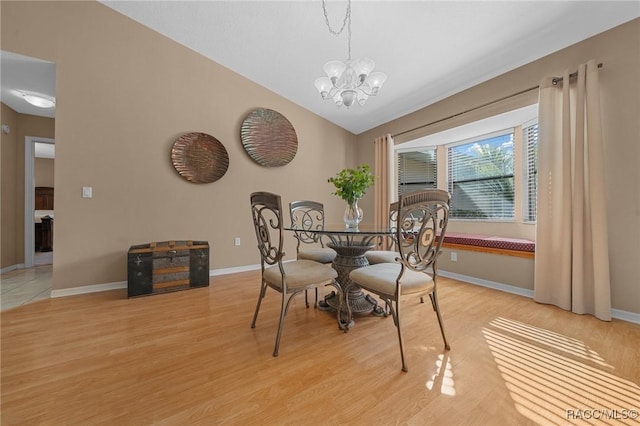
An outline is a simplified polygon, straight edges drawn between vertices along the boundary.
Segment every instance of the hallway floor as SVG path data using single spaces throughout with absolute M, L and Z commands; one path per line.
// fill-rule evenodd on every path
M 35 257 L 35 267 L 24 269 L 17 269 L 7 273 L 0 275 L 0 303 L 2 311 L 13 308 L 39 300 L 50 298 L 51 292 L 52 264 L 52 252 L 44 253 L 36 252 Z

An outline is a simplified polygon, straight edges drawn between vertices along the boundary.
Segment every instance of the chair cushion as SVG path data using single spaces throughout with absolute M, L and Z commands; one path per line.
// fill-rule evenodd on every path
M 401 269 L 401 263 L 382 263 L 360 268 L 354 270 L 349 274 L 350 279 L 364 288 L 375 292 L 390 295 L 394 295 L 396 286 L 396 281 Z M 434 287 L 433 279 L 429 274 L 406 269 L 401 282 L 401 295 L 430 292 Z
M 334 250 L 330 248 L 316 247 L 311 247 L 307 248 L 301 248 L 298 253 L 298 260 L 310 260 L 322 263 L 331 263 L 335 258 L 337 254 Z
M 331 283 L 337 276 L 337 272 L 332 268 L 317 262 L 306 260 L 297 260 L 295 261 L 283 263 L 288 289 L 291 290 L 301 289 L 315 285 L 319 286 Z M 274 287 L 282 290 L 282 277 L 279 267 L 276 265 L 265 269 L 264 274 L 265 281 Z
M 375 250 L 371 250 L 373 251 L 368 251 L 365 255 L 366 258 L 371 265 L 382 263 L 392 263 L 396 262 L 396 258 L 400 256 L 399 252 L 395 251 Z

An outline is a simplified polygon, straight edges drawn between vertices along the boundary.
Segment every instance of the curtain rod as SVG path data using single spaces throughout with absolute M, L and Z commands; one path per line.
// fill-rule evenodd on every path
M 486 103 L 472 108 L 452 115 L 444 118 L 439 119 L 423 125 L 418 126 L 408 130 L 394 134 L 391 137 L 395 137 L 426 127 L 463 115 L 476 110 L 505 100 L 528 92 L 539 88 L 539 86 L 535 86 L 507 96 Z
M 397 133 L 392 135 L 394 138 L 398 136 L 412 132 L 416 130 L 436 124 L 468 113 L 476 110 L 505 100 L 528 92 L 539 88 L 539 85 L 537 85 L 518 92 L 486 103 L 461 112 L 452 115 L 444 118 L 439 119 L 423 125 L 418 126 L 408 130 Z M 562 77 L 552 79 L 552 83 L 555 85 L 564 79 Z M 571 79 L 577 76 L 577 71 L 569 75 Z M 596 66 L 599 68 L 602 68 L 604 64 L 600 63 Z
M 563 77 L 556 77 L 552 79 L 552 83 L 553 85 L 557 85 L 558 83 L 563 81 Z M 578 73 L 578 71 L 572 72 L 569 76 L 570 79 L 575 78 L 577 77 Z M 603 63 L 599 63 L 598 65 L 597 63 L 597 68 L 601 68 L 603 67 Z

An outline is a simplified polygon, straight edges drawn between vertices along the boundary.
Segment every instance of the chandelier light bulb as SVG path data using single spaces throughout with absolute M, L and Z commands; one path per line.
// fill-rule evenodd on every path
M 368 58 L 361 58 L 352 62 L 352 67 L 357 75 L 364 81 L 364 80 L 375 67 L 375 62 Z
M 320 77 L 315 80 L 314 84 L 317 89 L 323 98 L 323 99 L 327 99 L 329 96 L 328 94 L 331 89 L 333 85 L 331 81 L 328 77 Z
M 387 78 L 387 74 L 380 72 L 372 72 L 367 78 L 366 83 L 370 86 L 372 95 L 377 94 L 379 89 L 382 87 Z
M 346 68 L 346 64 L 341 61 L 335 60 L 326 63 L 323 68 L 329 79 L 339 79 L 342 75 Z

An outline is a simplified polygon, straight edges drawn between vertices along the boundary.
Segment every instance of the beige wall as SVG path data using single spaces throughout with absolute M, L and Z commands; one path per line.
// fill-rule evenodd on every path
M 613 308 L 640 314 L 640 166 L 640 23 L 637 19 L 557 52 L 401 118 L 358 135 L 358 162 L 373 162 L 372 139 L 383 134 L 397 134 L 524 90 L 534 86 L 545 76 L 561 75 L 564 69 L 575 71 L 578 65 L 594 58 L 605 65 L 599 72 L 601 101 L 604 127 L 606 188 L 608 201 L 608 224 Z M 531 288 L 533 270 L 527 262 L 514 261 L 505 256 L 485 256 L 481 259 L 476 255 L 464 255 L 455 265 L 445 261 L 442 269 L 492 280 L 496 270 L 500 270 L 498 282 Z M 401 142 L 502 112 L 514 107 L 509 101 L 490 108 L 486 108 L 431 127 L 397 137 L 395 142 Z M 482 233 L 486 228 L 467 223 L 452 222 L 449 230 Z M 363 209 L 373 209 L 373 197 L 364 200 Z M 528 103 L 525 95 L 510 102 L 516 104 Z M 472 259 L 467 264 L 464 257 Z M 528 275 L 524 281 L 521 275 Z
M 130 245 L 172 239 L 200 239 L 209 241 L 211 248 L 211 269 L 218 269 L 257 264 L 259 260 L 249 208 L 249 193 L 262 190 L 280 193 L 284 203 L 306 197 L 325 202 L 328 217 L 338 219 L 342 212 L 342 201 L 330 194 L 332 190 L 327 178 L 355 161 L 355 136 L 287 100 L 96 2 L 2 2 L 2 49 L 55 62 L 57 99 L 55 131 L 56 149 L 56 225 L 53 288 L 60 289 L 126 280 L 126 254 Z M 249 112 L 258 107 L 272 108 L 287 117 L 297 132 L 299 145 L 295 159 L 285 167 L 265 168 L 254 163 L 243 150 L 239 137 L 241 122 Z M 190 184 L 173 169 L 169 156 L 172 144 L 180 135 L 192 131 L 208 132 L 222 142 L 228 151 L 230 162 L 228 172 L 219 181 L 209 184 Z M 82 186 L 93 186 L 93 199 L 81 199 Z M 295 254 L 295 247 L 291 238 L 288 258 Z M 234 237 L 241 237 L 241 247 L 234 247 Z
M 55 160 L 47 158 L 34 158 L 34 187 L 54 187 L 54 168 Z
M 18 113 L 2 103 L 2 124 L 9 124 L 11 131 L 9 135 L 2 135 L 2 192 L 1 196 L 2 212 L 2 224 L 0 236 L 2 247 L 2 261 L 0 268 L 10 267 L 23 264 L 24 260 L 24 177 L 25 171 L 24 167 L 25 137 L 30 136 L 48 138 L 54 138 L 55 120 L 48 118 Z
M 441 271 L 446 271 L 497 283 L 504 284 L 526 290 L 533 290 L 534 269 L 535 264 L 533 259 L 513 256 L 499 255 L 466 250 L 452 249 L 445 248 L 438 262 L 438 266 Z M 456 252 L 457 258 L 456 262 L 451 261 L 451 252 Z M 488 267 L 488 265 L 495 265 L 499 262 L 499 267 Z
M 8 135 L 0 132 L 1 192 L 0 242 L 0 269 L 20 264 L 23 256 L 17 252 L 17 241 L 18 235 L 16 231 L 18 212 L 17 206 L 18 200 L 17 188 L 18 175 L 17 165 L 19 152 L 17 132 L 18 113 L 1 102 L 1 123 L 9 126 L 11 130 Z
M 356 137 L 259 86 L 94 2 L 1 2 L 3 50 L 57 62 L 56 169 L 56 252 L 53 285 L 55 289 L 126 280 L 126 249 L 132 244 L 169 239 L 205 239 L 210 241 L 212 270 L 258 263 L 248 205 L 248 194 L 258 189 L 282 193 L 284 203 L 304 196 L 325 202 L 329 219 L 339 219 L 344 203 L 329 194 L 332 190 L 326 179 L 345 166 L 373 162 L 372 138 L 387 133 L 396 134 L 536 85 L 542 77 L 561 73 L 593 58 L 605 63 L 600 75 L 605 134 L 611 270 L 613 308 L 640 313 L 640 167 L 639 123 L 640 20 L 634 21 L 529 64 Z M 273 108 L 286 116 L 295 127 L 299 140 L 298 155 L 288 166 L 269 170 L 253 163 L 243 151 L 238 137 L 241 120 L 255 107 Z M 206 131 L 222 141 L 229 153 L 230 169 L 220 181 L 205 185 L 190 185 L 175 173 L 168 158 L 172 141 L 188 131 Z M 529 266 L 505 264 L 504 257 L 493 257 L 477 263 L 486 269 L 504 269 L 500 282 L 528 287 L 517 274 L 531 274 Z M 439 125 L 439 130 L 498 113 L 502 104 Z M 81 186 L 93 186 L 94 199 L 80 197 Z M 373 211 L 373 190 L 362 201 L 365 211 Z M 403 136 L 405 140 L 436 131 L 434 127 Z M 240 248 L 232 245 L 236 235 L 243 239 Z M 2 223 L 5 230 L 5 207 L 3 201 Z M 3 145 L 3 182 L 5 150 Z

